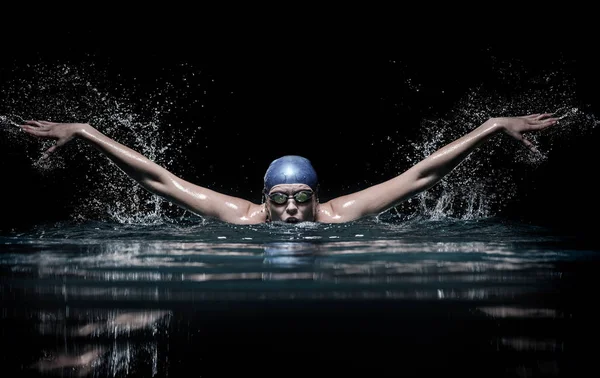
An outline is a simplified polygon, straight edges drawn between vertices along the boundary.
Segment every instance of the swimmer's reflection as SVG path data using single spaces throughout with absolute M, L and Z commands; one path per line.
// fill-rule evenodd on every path
M 315 263 L 316 259 L 319 255 L 321 249 L 319 244 L 303 242 L 276 242 L 272 243 L 269 243 L 264 246 L 264 263 L 274 266 L 287 267 L 291 267 L 311 265 Z
M 59 374 L 63 376 L 84 376 L 104 372 L 114 376 L 122 373 L 131 371 L 135 365 L 138 370 L 143 370 L 143 366 L 139 366 L 139 361 L 150 362 L 150 369 L 155 373 L 159 365 L 157 351 L 159 347 L 157 336 L 159 328 L 164 328 L 168 322 L 170 315 L 169 311 L 154 310 L 150 311 L 107 311 L 107 313 L 87 312 L 76 316 L 94 320 L 73 328 L 66 332 L 64 336 L 65 344 L 62 351 L 44 351 L 43 356 L 31 368 L 44 373 Z M 55 324 L 57 334 L 64 329 L 64 325 Z

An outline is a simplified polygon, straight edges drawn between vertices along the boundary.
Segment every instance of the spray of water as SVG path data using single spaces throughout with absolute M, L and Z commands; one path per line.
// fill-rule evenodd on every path
M 445 145 L 476 128 L 488 119 L 494 117 L 526 115 L 536 113 L 553 113 L 560 119 L 558 124 L 541 132 L 526 135 L 542 153 L 538 155 L 532 153 L 518 142 L 506 135 L 498 135 L 475 151 L 436 186 L 397 207 L 394 214 L 403 218 L 422 216 L 433 220 L 446 218 L 477 219 L 495 216 L 508 201 L 520 195 L 517 184 L 521 180 L 527 180 L 527 173 L 545 163 L 551 155 L 551 151 L 562 142 L 574 137 L 588 134 L 599 124 L 593 115 L 585 111 L 587 104 L 580 104 L 575 97 L 575 81 L 560 64 L 547 71 L 533 75 L 509 63 L 497 61 L 496 72 L 498 81 L 511 88 L 503 92 L 496 87 L 492 88 L 483 84 L 471 90 L 457 102 L 450 112 L 434 119 L 423 119 L 418 139 L 411 144 L 409 151 L 399 149 L 392 160 L 401 162 L 397 169 L 402 170 L 417 163 Z
M 70 173 L 68 185 L 74 185 L 77 193 L 71 216 L 75 220 L 108 219 L 122 223 L 152 224 L 165 222 L 182 215 L 184 211 L 149 193 L 120 171 L 110 162 L 81 141 L 73 141 L 49 159 L 41 159 L 43 152 L 52 145 L 55 141 L 33 138 L 20 130 L 19 125 L 28 119 L 46 120 L 58 122 L 88 122 L 108 136 L 138 151 L 158 164 L 176 173 L 185 166 L 182 151 L 188 144 L 192 143 L 201 128 L 197 127 L 186 130 L 185 135 L 171 126 L 167 120 L 170 113 L 177 110 L 177 91 L 171 83 L 167 83 L 144 95 L 149 100 L 141 103 L 131 89 L 114 80 L 108 80 L 106 72 L 93 64 L 76 66 L 64 64 L 56 65 L 38 64 L 15 68 L 14 79 L 4 85 L 0 121 L 0 130 L 9 143 L 20 145 L 33 166 L 44 175 L 55 175 L 66 169 Z M 190 77 L 197 74 L 190 69 Z M 187 85 L 193 85 L 189 79 Z
M 40 155 L 54 142 L 32 138 L 24 134 L 18 127 L 25 119 L 44 119 L 54 121 L 91 123 L 105 134 L 129 146 L 177 174 L 186 167 L 183 149 L 190 144 L 195 144 L 200 127 L 186 129 L 184 134 L 175 129 L 165 120 L 170 113 L 183 111 L 177 105 L 177 97 L 194 85 L 200 85 L 197 79 L 200 72 L 189 66 L 186 75 L 178 77 L 185 85 L 167 83 L 146 94 L 147 101 L 141 103 L 129 86 L 105 78 L 102 70 L 92 64 L 84 66 L 38 64 L 15 68 L 14 79 L 3 86 L 0 114 L 0 130 L 11 142 L 20 144 L 33 165 L 42 173 L 50 175 L 62 170 L 79 173 L 70 179 L 69 185 L 75 185 L 78 192 L 72 216 L 75 220 L 108 219 L 122 223 L 147 224 L 162 223 L 182 216 L 182 210 L 147 192 L 98 154 L 91 152 L 88 146 L 74 142 L 67 146 L 69 152 L 56 154 L 50 159 L 42 160 Z M 402 146 L 391 156 L 390 161 L 398 162 L 394 169 L 400 172 L 420 161 L 444 145 L 474 129 L 490 117 L 522 115 L 543 112 L 555 112 L 561 119 L 559 124 L 541 133 L 532 134 L 528 137 L 543 152 L 542 156 L 534 155 L 507 135 L 496 137 L 473 153 L 438 185 L 397 207 L 396 213 L 404 217 L 423 215 L 432 219 L 452 217 L 463 219 L 478 219 L 495 215 L 507 201 L 519 195 L 516 183 L 527 178 L 516 173 L 534 169 L 545 161 L 554 146 L 576 134 L 586 134 L 598 123 L 574 98 L 575 82 L 560 65 L 532 77 L 523 67 L 498 60 L 495 69 L 497 80 L 510 90 L 483 84 L 474 88 L 458 101 L 450 112 L 434 119 L 423 119 L 419 136 L 406 150 Z M 409 77 L 407 87 L 419 92 L 421 86 Z

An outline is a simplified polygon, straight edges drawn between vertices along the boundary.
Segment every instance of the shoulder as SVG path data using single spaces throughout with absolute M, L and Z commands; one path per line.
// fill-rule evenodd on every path
M 317 206 L 315 218 L 316 222 L 329 223 L 337 223 L 344 222 L 343 217 L 336 212 L 333 208 L 331 201 L 325 203 L 319 204 Z
M 252 203 L 249 207 L 247 213 L 240 219 L 240 223 L 249 224 L 265 223 L 267 219 L 267 214 L 265 204 L 258 204 Z

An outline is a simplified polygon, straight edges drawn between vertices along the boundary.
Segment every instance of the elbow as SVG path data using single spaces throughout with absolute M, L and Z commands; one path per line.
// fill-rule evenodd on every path
M 423 190 L 424 190 L 433 186 L 452 171 L 453 168 L 446 166 L 438 167 L 424 167 L 416 172 L 414 176 L 414 180 L 417 186 Z
M 147 190 L 152 193 L 164 197 L 165 195 L 168 191 L 167 187 L 162 183 L 157 181 L 145 180 L 141 181 L 139 181 L 140 185 Z
M 173 180 L 169 180 L 168 177 L 164 177 L 167 175 L 149 175 L 142 178 L 138 181 L 144 188 L 153 193 L 159 195 L 163 196 L 167 194 L 172 189 L 170 189 L 173 185 Z
M 418 177 L 415 182 L 416 190 L 414 191 L 418 192 L 426 190 L 432 187 L 440 181 L 444 176 L 436 173 L 432 173 L 424 174 Z

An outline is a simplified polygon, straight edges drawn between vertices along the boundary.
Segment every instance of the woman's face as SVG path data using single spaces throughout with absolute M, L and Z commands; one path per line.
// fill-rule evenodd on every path
M 306 222 L 315 222 L 316 209 L 317 201 L 316 196 L 312 189 L 307 184 L 280 184 L 272 187 L 266 197 L 266 206 L 269 216 L 270 221 L 275 221 L 291 223 Z

